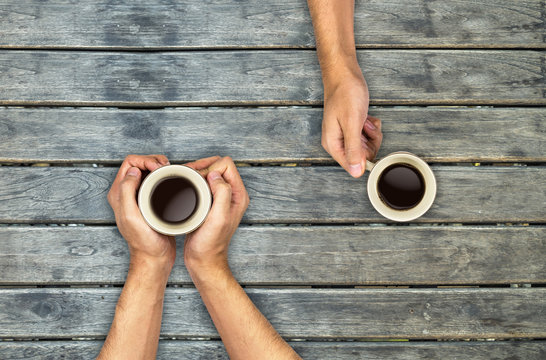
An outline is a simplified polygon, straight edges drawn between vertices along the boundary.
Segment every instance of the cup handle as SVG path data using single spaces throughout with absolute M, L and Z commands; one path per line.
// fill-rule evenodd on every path
M 371 171 L 375 165 L 375 164 L 368 160 L 366 160 L 366 168 L 365 170 Z

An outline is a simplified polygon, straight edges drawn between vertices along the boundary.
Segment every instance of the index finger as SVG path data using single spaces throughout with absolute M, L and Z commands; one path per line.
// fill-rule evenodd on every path
M 189 167 L 199 172 L 204 176 L 206 176 L 206 174 L 203 175 L 203 171 L 202 170 L 206 169 L 215 162 L 219 160 L 221 156 L 214 156 L 206 158 L 205 158 L 184 164 L 184 165 Z
M 365 133 L 366 137 L 370 140 L 369 145 L 372 150 L 371 157 L 375 157 L 376 154 L 380 147 L 382 142 L 383 136 L 381 129 L 381 120 L 372 116 L 368 116 L 368 121 L 376 127 L 373 130 L 365 126 Z M 374 159 L 369 159 L 372 160 Z
M 368 115 L 367 119 L 366 121 L 373 125 L 374 129 L 370 128 L 366 126 L 364 127 L 364 131 L 367 137 L 373 140 L 377 139 L 381 137 L 382 137 L 381 126 L 381 120 L 378 118 Z
M 168 165 L 169 162 L 166 156 L 162 155 L 128 155 L 123 162 L 120 167 L 112 185 L 110 189 L 111 196 L 115 199 L 119 199 L 119 183 L 124 179 L 127 172 L 131 167 L 136 167 L 143 171 L 147 170 L 152 171 L 164 165 Z
M 127 171 L 132 167 L 136 167 L 143 171 L 147 170 L 149 171 L 153 171 L 162 166 L 170 164 L 167 157 L 163 155 L 128 155 L 122 163 L 114 181 L 114 183 L 118 182 L 125 177 Z

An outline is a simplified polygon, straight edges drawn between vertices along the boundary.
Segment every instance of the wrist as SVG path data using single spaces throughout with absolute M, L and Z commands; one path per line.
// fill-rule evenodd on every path
M 219 259 L 215 261 L 198 261 L 194 260 L 185 263 L 189 273 L 192 280 L 196 286 L 209 284 L 213 284 L 227 277 L 233 277 L 227 261 L 223 259 Z
M 139 259 L 135 259 L 132 257 L 123 291 L 117 306 L 126 306 L 130 303 L 134 305 L 137 304 L 139 309 L 143 311 L 151 310 L 162 306 L 164 299 L 166 287 L 169 275 L 162 266 L 158 266 L 157 262 L 150 262 Z
M 157 282 L 166 285 L 169 276 L 173 266 L 172 261 L 166 258 L 160 258 L 138 255 L 131 255 L 128 277 L 131 275 L 136 275 L 144 281 Z
M 356 57 L 356 53 L 353 54 L 340 55 L 333 61 L 322 61 L 321 64 L 322 79 L 325 90 L 337 87 L 341 82 L 342 84 L 346 78 L 356 78 L 363 79 L 362 71 Z
M 331 75 L 323 76 L 323 81 L 324 93 L 325 99 L 336 91 L 335 90 L 342 86 L 346 86 L 350 84 L 366 84 L 364 77 L 361 72 L 359 67 L 358 69 L 344 69 L 337 72 Z

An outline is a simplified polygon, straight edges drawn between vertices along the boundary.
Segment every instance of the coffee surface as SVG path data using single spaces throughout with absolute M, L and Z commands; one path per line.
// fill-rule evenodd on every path
M 163 180 L 157 184 L 151 195 L 151 205 L 154 212 L 160 219 L 168 223 L 180 223 L 186 220 L 195 212 L 198 201 L 197 191 L 190 181 L 186 179 L 178 177 L 171 177 Z
M 422 174 L 412 166 L 405 164 L 393 164 L 385 169 L 380 175 L 377 187 L 380 198 L 387 206 L 397 210 L 406 210 L 415 207 L 423 198 L 425 190 L 425 184 Z

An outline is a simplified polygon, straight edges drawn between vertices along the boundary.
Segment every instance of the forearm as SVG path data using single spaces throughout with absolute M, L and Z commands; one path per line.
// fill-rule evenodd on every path
M 193 280 L 221 337 L 231 359 L 300 359 L 295 352 L 280 336 L 268 321 L 255 306 L 232 275 L 227 266 L 211 271 L 190 271 Z
M 313 24 L 319 61 L 323 77 L 325 87 L 329 86 L 331 82 L 335 82 L 336 78 L 343 75 L 353 75 L 362 76 L 357 60 L 356 54 L 353 25 L 354 23 L 354 0 L 308 0 L 308 4 Z
M 131 263 L 125 284 L 117 304 L 113 322 L 98 359 L 155 359 L 158 343 L 161 324 L 164 294 L 169 272 L 161 265 L 140 261 Z

